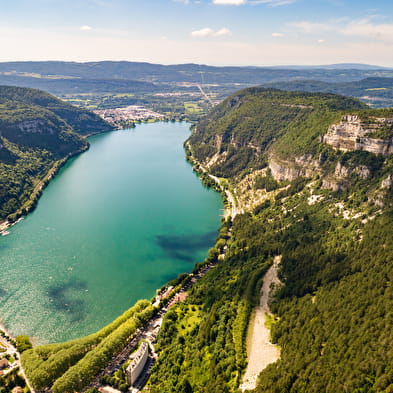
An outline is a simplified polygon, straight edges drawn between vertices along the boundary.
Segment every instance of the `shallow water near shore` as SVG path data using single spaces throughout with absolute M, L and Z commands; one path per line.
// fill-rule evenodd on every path
M 124 130 L 90 137 L 91 149 L 69 161 L 45 190 L 35 211 L 18 224 L 10 228 L 10 235 L 0 238 L 0 318 L 12 334 L 27 334 L 38 339 L 39 343 L 64 341 L 94 332 L 115 318 L 141 298 L 151 298 L 159 287 L 182 272 L 192 270 L 194 264 L 203 260 L 214 241 L 219 227 L 222 204 L 219 194 L 204 187 L 184 158 L 183 141 L 189 136 L 189 123 L 158 123 L 138 125 L 135 129 Z

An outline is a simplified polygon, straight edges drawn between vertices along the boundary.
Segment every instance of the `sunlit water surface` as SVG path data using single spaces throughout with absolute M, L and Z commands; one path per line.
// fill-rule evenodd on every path
M 221 198 L 218 194 L 204 187 L 184 158 L 183 141 L 189 136 L 189 125 L 185 123 L 159 123 L 139 125 L 135 128 L 90 137 L 91 149 L 69 161 L 45 190 L 36 210 L 21 222 L 10 229 L 10 235 L 0 238 L 0 318 L 13 334 L 29 334 L 40 342 L 59 342 L 94 332 L 115 318 L 141 298 L 151 298 L 159 287 L 182 272 L 192 270 L 194 264 L 203 260 L 214 241 L 220 221 Z

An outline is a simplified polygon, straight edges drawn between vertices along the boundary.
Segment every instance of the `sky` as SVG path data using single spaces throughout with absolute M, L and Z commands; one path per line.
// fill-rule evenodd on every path
M 363 63 L 393 67 L 393 0 L 156 0 L 0 0 L 0 61 L 45 60 L 86 61 L 115 60 L 142 61 L 165 64 L 195 63 L 214 65 L 243 65 L 258 66 L 281 65 L 314 65 L 344 63 Z

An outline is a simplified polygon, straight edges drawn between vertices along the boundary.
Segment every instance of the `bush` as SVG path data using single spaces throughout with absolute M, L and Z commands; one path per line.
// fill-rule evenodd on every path
M 17 350 L 21 353 L 27 350 L 32 348 L 32 345 L 30 341 L 28 336 L 24 335 L 20 335 L 16 337 L 16 344 Z

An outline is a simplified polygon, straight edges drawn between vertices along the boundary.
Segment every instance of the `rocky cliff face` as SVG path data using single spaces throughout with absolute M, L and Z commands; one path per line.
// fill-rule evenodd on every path
M 54 134 L 55 132 L 52 128 L 48 127 L 48 123 L 47 125 L 44 120 L 37 119 L 35 120 L 29 120 L 23 121 L 16 125 L 19 130 L 26 134 L 37 134 L 35 133 L 43 134 L 41 133 L 50 134 Z
M 287 180 L 292 181 L 299 177 L 305 177 L 312 178 L 316 175 L 323 176 L 322 188 L 329 189 L 335 191 L 346 188 L 345 179 L 354 174 L 363 179 L 367 179 L 372 176 L 370 168 L 365 165 L 360 165 L 353 167 L 346 166 L 339 162 L 337 164 L 333 173 L 326 173 L 323 168 L 323 163 L 321 159 L 315 160 L 309 155 L 303 155 L 305 156 L 295 158 L 294 161 L 284 160 L 271 157 L 269 161 L 269 167 L 275 180 L 279 181 L 283 181 Z M 388 177 L 382 187 L 390 187 L 390 181 L 393 181 L 393 177 Z
M 321 137 L 320 142 L 330 145 L 334 148 L 344 151 L 351 151 L 360 150 L 382 155 L 386 156 L 393 153 L 393 139 L 379 139 L 371 136 L 385 129 L 389 130 L 393 128 L 393 118 L 374 118 L 366 122 L 361 120 L 359 116 L 355 115 L 345 115 L 339 124 L 332 124 L 325 135 Z M 291 160 L 287 160 L 279 159 L 271 155 L 269 161 L 269 167 L 274 178 L 278 181 L 283 181 L 287 180 L 292 181 L 298 177 L 313 177 L 318 174 L 324 175 L 322 158 L 315 159 L 310 155 L 306 154 Z M 363 179 L 367 179 L 371 177 L 371 169 L 364 165 L 359 165 L 355 167 L 349 167 L 338 162 L 334 172 L 326 175 L 323 180 L 323 187 L 335 190 L 345 188 L 345 179 L 354 173 Z M 388 184 L 391 178 L 388 178 L 385 183 Z M 388 187 L 388 185 L 384 185 L 381 187 Z
M 370 152 L 376 154 L 381 154 L 385 156 L 393 153 L 393 139 L 379 139 L 370 137 L 372 134 L 386 127 L 393 127 L 393 118 L 373 118 L 371 122 L 364 122 L 356 115 L 345 115 L 339 124 L 334 124 L 330 126 L 327 132 L 322 138 L 322 142 L 328 144 L 337 149 L 345 151 L 361 150 Z
M 371 173 L 370 169 L 366 166 L 364 165 L 360 165 L 353 168 L 345 166 L 342 163 L 338 162 L 334 172 L 334 176 L 337 178 L 342 179 L 348 177 L 353 173 L 357 175 L 362 179 L 366 179 L 370 178 L 371 174 Z
M 315 161 L 311 155 L 306 154 L 300 157 L 296 157 L 294 161 L 285 161 L 281 159 L 280 160 L 275 157 L 271 156 L 269 160 L 269 167 L 271 171 L 273 177 L 278 181 L 283 181 L 287 180 L 292 181 L 298 177 L 313 177 L 318 174 L 322 173 L 321 163 L 320 159 Z

